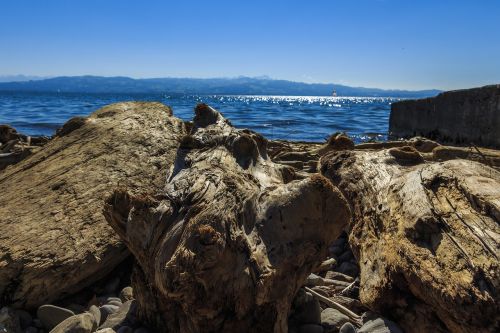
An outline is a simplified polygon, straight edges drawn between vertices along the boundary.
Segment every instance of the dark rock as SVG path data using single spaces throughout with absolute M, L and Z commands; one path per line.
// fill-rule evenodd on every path
M 301 325 L 299 328 L 299 333 L 324 333 L 324 329 L 321 325 L 315 324 L 304 324 L 306 325 Z
M 363 323 L 362 327 L 358 331 L 358 333 L 404 333 L 397 324 L 385 318 L 381 317 L 375 313 L 367 312 L 362 317 Z
M 325 308 L 321 313 L 321 325 L 325 328 L 325 333 L 336 332 L 342 327 L 342 325 L 349 321 L 348 317 L 337 310 L 332 308 Z
M 339 331 L 339 333 L 356 333 L 357 331 L 354 325 L 349 322 L 348 322 L 344 324 L 343 324 Z
M 53 329 L 49 333 L 90 333 L 96 330 L 97 324 L 93 315 L 89 313 L 85 313 L 73 316 L 66 319 L 60 323 Z
M 152 332 L 148 329 L 144 327 L 141 327 L 139 328 L 135 330 L 134 329 L 134 333 L 150 333 Z
M 359 273 L 359 268 L 354 264 L 350 262 L 344 262 L 335 270 L 343 274 L 354 277 L 358 275 Z
M 66 319 L 75 315 L 74 312 L 68 309 L 60 307 L 53 305 L 43 305 L 38 308 L 37 312 L 37 316 L 43 324 L 44 327 L 50 330 Z
M 311 293 L 305 292 L 301 289 L 298 294 L 298 295 L 294 301 L 294 312 L 293 319 L 295 323 L 300 324 L 321 324 L 321 308 L 318 300 L 313 297 Z
M 38 333 L 38 329 L 36 327 L 31 326 L 27 327 L 24 331 L 24 333 Z
M 33 319 L 30 313 L 26 311 L 21 309 L 14 310 L 20 321 L 21 328 L 24 329 L 25 329 L 32 325 Z
M 472 143 L 482 146 L 500 147 L 500 138 L 498 134 L 500 127 L 500 85 L 492 85 L 479 88 L 452 91 L 441 93 L 436 97 L 417 100 L 405 100 L 391 104 L 389 131 L 392 137 L 406 137 L 421 136 L 442 142 L 448 142 L 460 144 L 467 144 Z
M 2 327 L 9 333 L 21 333 L 22 331 L 19 317 L 16 312 L 12 309 L 8 307 L 2 307 L 0 310 L 0 327 Z
M 127 326 L 123 326 L 121 327 L 115 332 L 120 333 L 133 333 L 134 331 L 131 327 Z

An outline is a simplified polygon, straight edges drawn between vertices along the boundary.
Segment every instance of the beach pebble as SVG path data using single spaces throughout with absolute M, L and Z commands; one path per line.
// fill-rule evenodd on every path
M 89 313 L 91 313 L 94 317 L 98 326 L 102 323 L 101 317 L 102 319 L 101 312 L 101 311 L 97 306 L 93 305 L 89 307 Z
M 317 324 L 304 324 L 306 325 L 301 325 L 299 328 L 299 333 L 324 333 L 324 330 L 322 326 Z
M 43 305 L 38 308 L 37 313 L 37 317 L 42 323 L 44 327 L 50 330 L 66 319 L 75 315 L 73 311 L 60 307 L 52 305 Z
M 344 262 L 335 270 L 346 275 L 354 277 L 358 275 L 359 273 L 359 268 L 354 264 L 350 262 Z
M 113 301 L 109 301 L 108 300 L 107 305 L 113 305 L 119 307 L 123 304 L 122 303 L 121 301 L 111 300 Z
M 332 271 L 328 271 L 325 275 L 325 279 L 329 279 L 333 280 L 342 281 L 350 283 L 354 281 L 354 278 L 350 276 L 343 274 L 339 272 Z
M 95 319 L 93 315 L 89 313 L 84 313 L 77 315 L 73 316 L 66 319 L 60 323 L 53 329 L 49 332 L 52 333 L 90 333 L 97 329 L 97 324 Z
M 136 311 L 137 305 L 135 300 L 131 300 L 126 302 L 120 307 L 116 313 L 110 314 L 101 326 L 101 328 L 112 328 L 116 330 L 121 326 L 133 326 L 136 322 Z
M 18 316 L 14 310 L 8 307 L 2 307 L 0 310 L 0 327 L 10 333 L 20 333 L 21 331 L 21 327 L 20 320 Z
M 363 325 L 358 331 L 358 333 L 404 333 L 397 324 L 373 312 L 368 312 L 362 315 Z
M 44 326 L 40 319 L 38 318 L 34 318 L 32 323 L 34 327 L 38 328 L 41 329 L 39 328 L 44 328 Z
M 38 329 L 36 327 L 31 326 L 27 327 L 24 331 L 24 333 L 38 333 Z
M 110 304 L 110 302 L 117 302 L 121 304 L 122 304 L 122 300 L 118 297 L 107 297 L 106 299 L 106 303 Z
M 120 293 L 119 296 L 122 302 L 125 302 L 134 299 L 133 294 L 133 288 L 129 286 L 123 288 Z
M 133 333 L 134 331 L 131 327 L 127 326 L 123 326 L 121 327 L 115 332 L 120 333 Z
M 355 333 L 357 332 L 355 327 L 354 326 L 354 325 L 349 322 L 343 324 L 339 331 L 339 333 Z
M 321 324 L 321 309 L 319 301 L 317 299 L 310 297 L 312 298 L 308 298 L 308 301 L 303 303 L 295 309 L 295 313 L 294 318 L 297 323 L 304 324 Z
M 148 329 L 144 327 L 141 327 L 139 328 L 135 330 L 134 329 L 134 333 L 150 333 L 152 332 Z
M 24 329 L 29 328 L 27 327 L 31 326 L 33 319 L 30 313 L 26 311 L 21 309 L 14 310 L 20 321 L 21 328 Z
M 119 306 L 106 304 L 100 307 L 99 307 L 101 315 L 101 322 L 105 322 L 109 315 L 115 313 L 119 310 L 120 307 Z
M 338 332 L 342 325 L 349 321 L 348 317 L 337 310 L 332 308 L 327 308 L 322 311 L 321 316 L 321 325 L 325 328 L 325 333 L 334 332 Z

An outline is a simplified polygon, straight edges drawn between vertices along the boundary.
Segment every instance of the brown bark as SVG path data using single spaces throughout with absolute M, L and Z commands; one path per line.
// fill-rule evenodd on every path
M 173 162 L 180 137 L 185 134 L 183 122 L 171 116 L 171 109 L 158 103 L 130 103 L 113 104 L 97 111 L 87 118 L 68 122 L 56 137 L 35 153 L 17 164 L 9 167 L 0 173 L 0 305 L 12 304 L 17 307 L 32 308 L 61 298 L 89 285 L 109 272 L 129 254 L 126 248 L 106 222 L 102 212 L 105 198 L 118 186 L 126 186 L 132 192 L 157 189 L 164 183 L 162 174 Z M 4 131 L 6 135 L 11 135 L 13 131 Z
M 346 151 L 324 156 L 320 162 L 321 173 L 337 185 L 351 204 L 353 215 L 350 237 L 350 242 L 361 267 L 360 298 L 363 303 L 373 309 L 394 317 L 407 332 L 498 332 L 500 311 L 498 294 L 499 288 L 500 200 L 500 173 L 487 165 L 467 160 L 456 159 L 443 162 L 424 162 L 416 150 L 403 147 L 373 151 Z
M 236 129 L 216 111 L 205 105 L 198 105 L 191 133 L 183 139 L 164 191 L 158 196 L 138 196 L 119 189 L 108 201 L 107 214 L 110 223 L 120 235 L 135 256 L 139 265 L 134 276 L 134 288 L 142 316 L 161 331 L 178 332 L 286 332 L 288 314 L 293 297 L 308 275 L 324 259 L 329 244 L 338 236 L 350 217 L 347 204 L 341 194 L 323 177 L 318 175 L 301 180 L 294 180 L 289 168 L 272 163 L 266 153 L 267 140 L 254 132 Z

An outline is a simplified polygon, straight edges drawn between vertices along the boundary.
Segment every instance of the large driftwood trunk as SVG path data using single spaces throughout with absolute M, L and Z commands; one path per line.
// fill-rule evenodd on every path
M 144 318 L 163 332 L 286 332 L 288 312 L 294 295 L 312 270 L 326 255 L 329 244 L 340 234 L 350 217 L 348 206 L 341 194 L 326 178 L 318 175 L 299 181 L 292 181 L 293 173 L 289 168 L 272 163 L 266 153 L 267 140 L 254 132 L 236 129 L 216 111 L 205 105 L 198 105 L 191 133 L 183 139 L 164 191 L 159 196 L 135 195 L 119 189 L 108 201 L 107 216 L 110 223 L 120 235 L 135 256 L 139 265 L 136 269 L 134 288 Z
M 152 190 L 160 188 L 164 182 L 163 172 L 169 168 L 174 159 L 180 138 L 185 134 L 184 122 L 172 117 L 170 108 L 158 103 L 135 103 L 131 102 L 111 105 L 100 109 L 87 118 L 75 118 L 66 123 L 55 138 L 33 155 L 19 163 L 9 167 L 0 173 L 0 305 L 12 304 L 19 307 L 30 308 L 59 299 L 77 291 L 107 274 L 130 253 L 106 222 L 102 212 L 105 199 L 118 185 L 126 186 L 132 193 L 147 188 Z
M 458 159 L 439 163 L 433 162 L 425 163 L 417 151 L 409 148 L 393 148 L 379 151 L 346 151 L 324 156 L 320 162 L 321 172 L 336 184 L 351 204 L 353 215 L 350 238 L 350 242 L 361 267 L 360 297 L 362 302 L 373 309 L 393 316 L 407 332 L 499 332 L 499 294 L 500 194 L 500 173 L 494 169 L 476 162 Z

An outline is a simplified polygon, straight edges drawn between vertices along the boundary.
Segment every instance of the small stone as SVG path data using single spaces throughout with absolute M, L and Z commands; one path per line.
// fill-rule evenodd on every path
M 306 284 L 308 286 L 318 286 L 323 285 L 323 279 L 319 276 L 315 274 L 312 273 L 307 277 L 305 285 Z
M 33 319 L 30 313 L 24 310 L 20 309 L 16 310 L 15 311 L 15 312 L 18 317 L 20 321 L 20 324 L 22 329 L 26 329 L 30 326 L 31 326 Z
M 44 328 L 44 326 L 40 319 L 39 318 L 35 318 L 32 323 L 34 327 L 38 328 L 41 329 L 39 328 Z
M 315 324 L 304 324 L 306 325 L 301 325 L 299 328 L 299 333 L 324 333 L 324 329 L 321 325 Z
M 19 333 L 22 331 L 21 328 L 20 320 L 18 316 L 14 310 L 8 307 L 2 307 L 0 310 L 0 327 L 4 330 L 9 333 Z
M 43 305 L 38 308 L 37 312 L 37 316 L 40 320 L 45 328 L 49 330 L 53 329 L 53 328 L 66 319 L 75 315 L 73 311 L 60 307 L 52 305 Z
M 348 262 L 344 262 L 335 270 L 337 271 L 344 274 L 354 277 L 358 275 L 359 273 L 359 268 L 355 264 Z
M 332 308 L 327 308 L 321 312 L 321 325 L 325 328 L 325 333 L 336 332 L 342 327 L 342 325 L 349 321 L 348 317 L 337 310 Z
M 122 302 L 125 302 L 134 299 L 133 292 L 133 288 L 129 286 L 122 289 L 119 296 Z
M 50 331 L 50 333 L 90 333 L 97 329 L 97 324 L 95 319 L 93 315 L 89 313 L 84 313 L 82 314 L 76 315 L 68 318 L 58 324 L 55 328 Z
M 404 333 L 397 324 L 373 312 L 368 312 L 363 314 L 362 318 L 363 322 L 363 326 L 358 330 L 358 333 Z
M 354 326 L 354 325 L 349 322 L 347 322 L 340 328 L 339 333 L 355 333 L 357 332 L 355 327 Z
M 107 296 L 106 301 L 109 305 L 110 302 L 116 302 L 120 303 L 120 305 L 123 303 L 121 299 L 118 297 L 108 297 Z
M 121 327 L 115 332 L 120 333 L 133 333 L 134 331 L 131 327 L 127 326 L 123 326 Z
M 312 297 L 305 302 L 304 302 L 297 307 L 294 312 L 294 319 L 296 323 L 303 324 L 321 324 L 321 308 L 318 300 Z
M 131 300 L 124 303 L 123 304 L 116 313 L 110 314 L 105 321 L 101 326 L 101 328 L 112 328 L 116 330 L 121 326 L 134 326 L 137 320 L 136 317 L 136 311 L 137 305 L 135 300 Z
M 325 275 L 325 279 L 329 279 L 333 280 L 342 281 L 350 283 L 354 281 L 354 278 L 350 276 L 343 274 L 339 272 L 332 271 L 328 271 Z
M 97 306 L 93 305 L 89 307 L 89 313 L 91 313 L 94 317 L 98 326 L 102 323 L 101 318 L 102 318 L 101 313 L 101 311 Z
M 113 305 L 119 307 L 123 304 L 121 301 L 111 300 L 113 301 L 110 301 L 106 304 L 109 305 Z
M 119 309 L 121 307 L 114 305 L 109 305 L 107 304 L 100 307 L 99 307 L 101 315 L 101 322 L 105 322 L 107 318 L 110 314 L 116 313 Z

